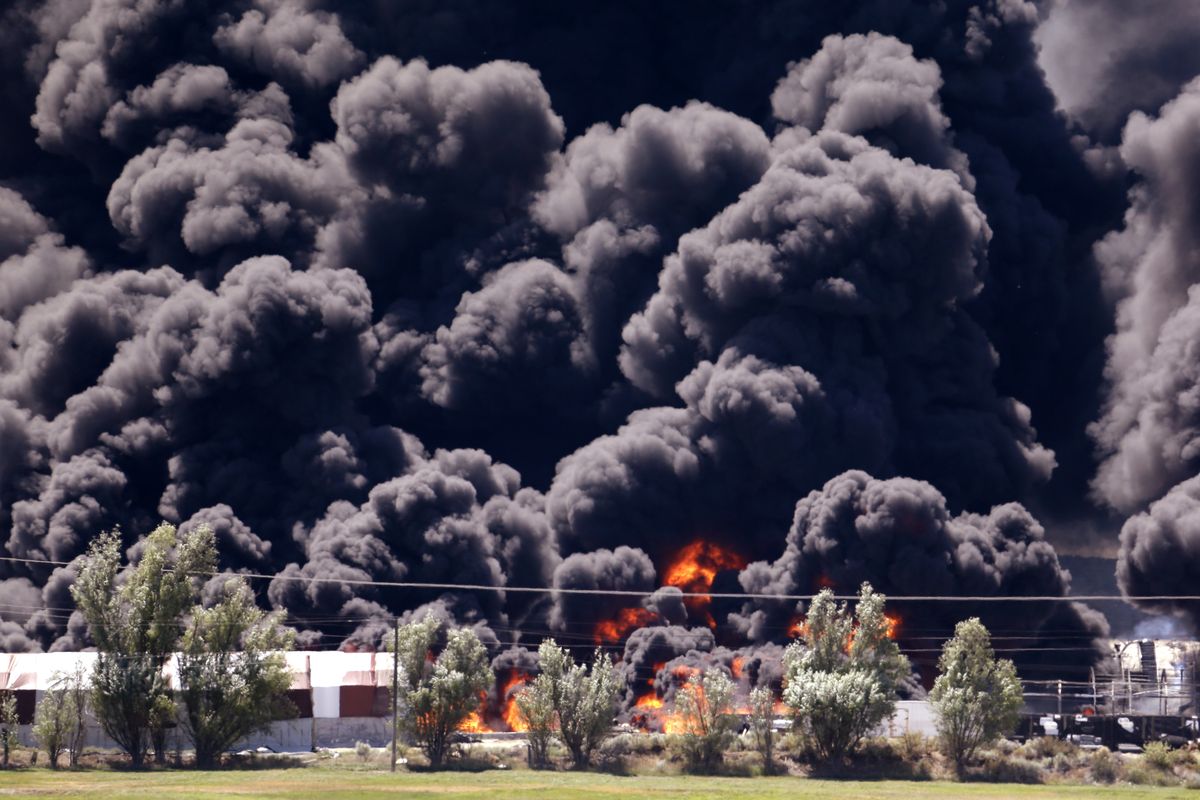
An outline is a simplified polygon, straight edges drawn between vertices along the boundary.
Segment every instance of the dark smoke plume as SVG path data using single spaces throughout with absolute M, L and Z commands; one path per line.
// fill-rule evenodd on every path
M 0 121 L 0 479 L 0 520 L 10 557 L 74 562 L 98 531 L 120 525 L 131 547 L 160 520 L 215 529 L 222 569 L 275 576 L 254 584 L 261 602 L 287 610 L 304 646 L 377 648 L 394 622 L 425 615 L 478 628 L 505 670 L 524 673 L 541 634 L 623 650 L 630 708 L 651 684 L 670 694 L 677 667 L 719 665 L 744 683 L 778 683 L 778 652 L 795 609 L 682 597 L 682 587 L 811 590 L 822 574 L 850 592 L 865 578 L 890 593 L 1067 594 L 1070 581 L 1032 510 L 1087 525 L 1105 504 L 1129 513 L 1191 475 L 1186 355 L 1191 88 L 1156 117 L 1134 116 L 1118 153 L 1070 126 L 1038 66 L 1039 8 L 1021 0 L 827 4 L 793 0 L 652 7 L 642 3 L 364 2 L 348 6 L 298 0 L 22 0 L 0 15 L 5 119 Z M 87 647 L 82 620 L 65 615 L 74 566 L 1 564 L 0 646 L 11 649 Z M 1101 633 L 1086 609 L 1058 604 L 1023 610 L 1035 646 L 1068 631 Z M 903 608 L 914 624 L 942 629 L 973 608 Z M 725 559 L 676 580 L 671 570 L 689 545 Z M 1143 345 L 1136 375 L 1103 349 L 1115 323 L 1114 354 L 1133 336 Z M 1096 418 L 1104 465 L 1088 498 L 1094 463 L 1085 423 Z M 1144 481 L 1110 485 L 1126 462 L 1149 462 Z M 402 581 L 482 585 L 478 592 L 386 586 Z M 649 598 L 564 594 L 566 588 L 629 589 Z M 1129 167 L 1138 176 L 1124 230 L 1118 228 Z

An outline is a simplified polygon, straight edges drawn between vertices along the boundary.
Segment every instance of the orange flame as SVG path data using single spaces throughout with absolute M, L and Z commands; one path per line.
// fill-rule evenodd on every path
M 665 662 L 657 662 L 652 665 L 652 675 L 645 681 L 650 690 L 635 699 L 634 706 L 635 711 L 631 717 L 631 723 L 644 732 L 649 730 L 651 720 L 656 720 L 659 716 L 664 703 L 658 695 L 654 685 L 657 675 L 665 666 Z
M 498 696 L 501 703 L 501 716 L 511 731 L 528 732 L 528 724 L 516 704 L 516 694 L 526 683 L 529 676 L 517 670 L 511 670 L 508 676 L 501 687 Z
M 647 609 L 638 607 L 620 609 L 615 619 L 602 621 L 596 625 L 593 635 L 596 644 L 607 643 L 612 644 L 620 641 L 633 629 L 647 625 L 655 619 L 656 615 Z
M 787 636 L 792 639 L 803 637 L 807 631 L 807 624 L 804 617 L 796 616 L 790 621 L 787 631 Z M 889 640 L 896 640 L 902 619 L 897 614 L 884 614 L 887 624 L 886 635 Z M 847 641 L 846 646 L 848 651 L 853 641 L 854 632 L 852 631 Z
M 661 670 L 665 668 L 665 662 L 655 662 L 652 667 L 652 675 L 647 680 L 647 684 L 653 687 L 658 674 Z
M 736 656 L 732 660 L 730 667 L 732 676 L 735 680 L 739 680 L 743 677 L 744 662 L 744 658 L 740 656 Z
M 669 734 L 684 734 L 692 732 L 690 723 L 682 715 L 673 712 L 665 716 L 662 721 L 662 732 Z
M 652 693 L 639 697 L 635 702 L 635 708 L 647 710 L 657 710 L 663 708 L 663 700 Z
M 681 734 L 696 733 L 696 721 L 685 716 L 677 710 L 675 710 L 663 717 L 661 725 L 663 732 L 669 734 Z M 694 705 L 699 708 L 703 706 L 704 692 L 703 687 L 699 680 L 693 681 L 689 680 L 679 690 L 676 696 L 676 709 L 678 708 L 679 695 L 683 693 L 692 694 L 699 701 Z M 677 677 L 686 677 L 697 674 L 698 670 L 686 668 L 687 672 L 682 674 L 676 669 L 675 673 Z
M 679 665 L 672 669 L 672 675 L 679 681 L 684 682 L 688 681 L 691 677 L 700 671 L 696 668 L 685 665 Z
M 687 593 L 707 595 L 717 574 L 725 570 L 745 568 L 747 562 L 740 554 L 709 541 L 697 540 L 682 549 L 665 571 L 665 585 L 674 586 Z M 716 628 L 716 622 L 708 611 L 712 598 L 705 596 L 685 598 L 685 605 L 695 613 L 703 613 L 709 628 Z
M 478 711 L 472 711 L 457 727 L 457 731 L 472 733 L 478 733 L 489 732 L 489 728 L 484 723 Z

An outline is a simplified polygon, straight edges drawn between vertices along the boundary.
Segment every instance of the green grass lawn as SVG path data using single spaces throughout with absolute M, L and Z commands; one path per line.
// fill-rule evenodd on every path
M 1038 786 L 882 781 L 878 782 L 826 781 L 797 778 L 620 777 L 593 773 L 547 773 L 490 771 L 478 773 L 455 772 L 438 774 L 373 772 L 317 767 L 291 769 L 231 771 L 171 771 L 134 774 L 104 770 L 56 773 L 42 768 L 0 773 L 0 797 L 169 798 L 353 798 L 400 797 L 454 800 L 461 798 L 569 800 L 659 798 L 678 800 L 731 800 L 759 798 L 787 798 L 791 800 L 822 800 L 826 798 L 859 798 L 909 800 L 916 798 L 1081 798 L 1198 798 L 1200 794 L 1179 788 L 1067 786 L 1063 785 Z

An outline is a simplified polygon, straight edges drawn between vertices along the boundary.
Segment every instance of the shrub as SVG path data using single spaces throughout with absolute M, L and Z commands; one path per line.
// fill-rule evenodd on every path
M 1150 742 L 1144 746 L 1142 756 L 1143 763 L 1150 767 L 1161 770 L 1169 770 L 1176 761 L 1175 753 L 1163 742 Z
M 362 741 L 357 741 L 355 745 L 355 752 L 361 762 L 365 763 L 371 758 L 373 750 L 372 746 L 368 742 Z
M 1071 753 L 1075 748 L 1069 743 L 1050 736 L 1034 737 L 1028 741 L 1016 751 L 1016 755 L 1027 758 L 1036 759 L 1051 759 L 1057 755 Z
M 922 732 L 906 732 L 895 740 L 895 750 L 901 758 L 907 761 L 913 762 L 922 760 L 930 755 L 932 751 L 932 743 Z
M 1128 768 L 1125 773 L 1126 780 L 1135 785 L 1154 786 L 1169 786 L 1176 785 L 1176 779 L 1173 773 L 1154 767 L 1143 760 L 1139 761 Z
M 1044 773 L 1042 767 L 1036 763 L 1020 758 L 994 754 L 990 754 L 984 758 L 982 763 L 978 769 L 967 774 L 968 779 L 992 782 L 1032 784 L 1042 783 L 1044 779 Z
M 628 770 L 628 761 L 630 754 L 634 752 L 630 737 L 625 735 L 605 739 L 593 752 L 593 763 L 599 771 L 615 774 L 626 774 Z
M 638 734 L 622 733 L 608 740 L 616 750 L 633 755 L 660 755 L 666 750 L 668 736 L 658 733 L 644 734 Z
M 1118 777 L 1120 773 L 1120 763 L 1117 757 L 1105 747 L 1101 747 L 1092 754 L 1089 765 L 1089 769 L 1092 780 L 1099 783 L 1113 783 Z

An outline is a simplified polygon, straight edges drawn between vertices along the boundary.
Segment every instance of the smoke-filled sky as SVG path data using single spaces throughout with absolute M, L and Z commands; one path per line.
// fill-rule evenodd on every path
M 1128 594 L 1193 594 L 1200 571 L 1200 86 L 1200 8 L 1190 1 L 976 0 L 937 2 L 597 3 L 266 0 L 17 0 L 0 23 L 0 526 L 11 561 L 0 566 L 0 648 L 73 649 L 90 644 L 68 594 L 76 560 L 97 532 L 119 524 L 131 546 L 159 521 L 214 527 L 223 569 L 275 576 L 254 581 L 263 604 L 287 609 L 306 646 L 375 645 L 396 614 L 435 613 L 478 628 L 498 651 L 555 636 L 622 649 L 625 670 L 691 658 L 770 665 L 802 606 L 681 597 L 678 590 L 807 594 L 827 585 L 851 593 L 866 579 L 888 594 L 1068 596 L 1067 555 L 1115 557 L 1116 583 Z M 1085 643 L 1074 663 L 1091 663 L 1087 643 L 1111 631 L 1102 614 L 1078 603 L 901 606 L 900 638 L 947 630 L 967 612 L 1045 645 Z M 650 599 L 400 589 L 371 581 L 656 591 Z M 1146 608 L 1194 629 L 1200 606 L 1168 602 Z M 515 669 L 529 654 L 517 647 L 497 657 Z

